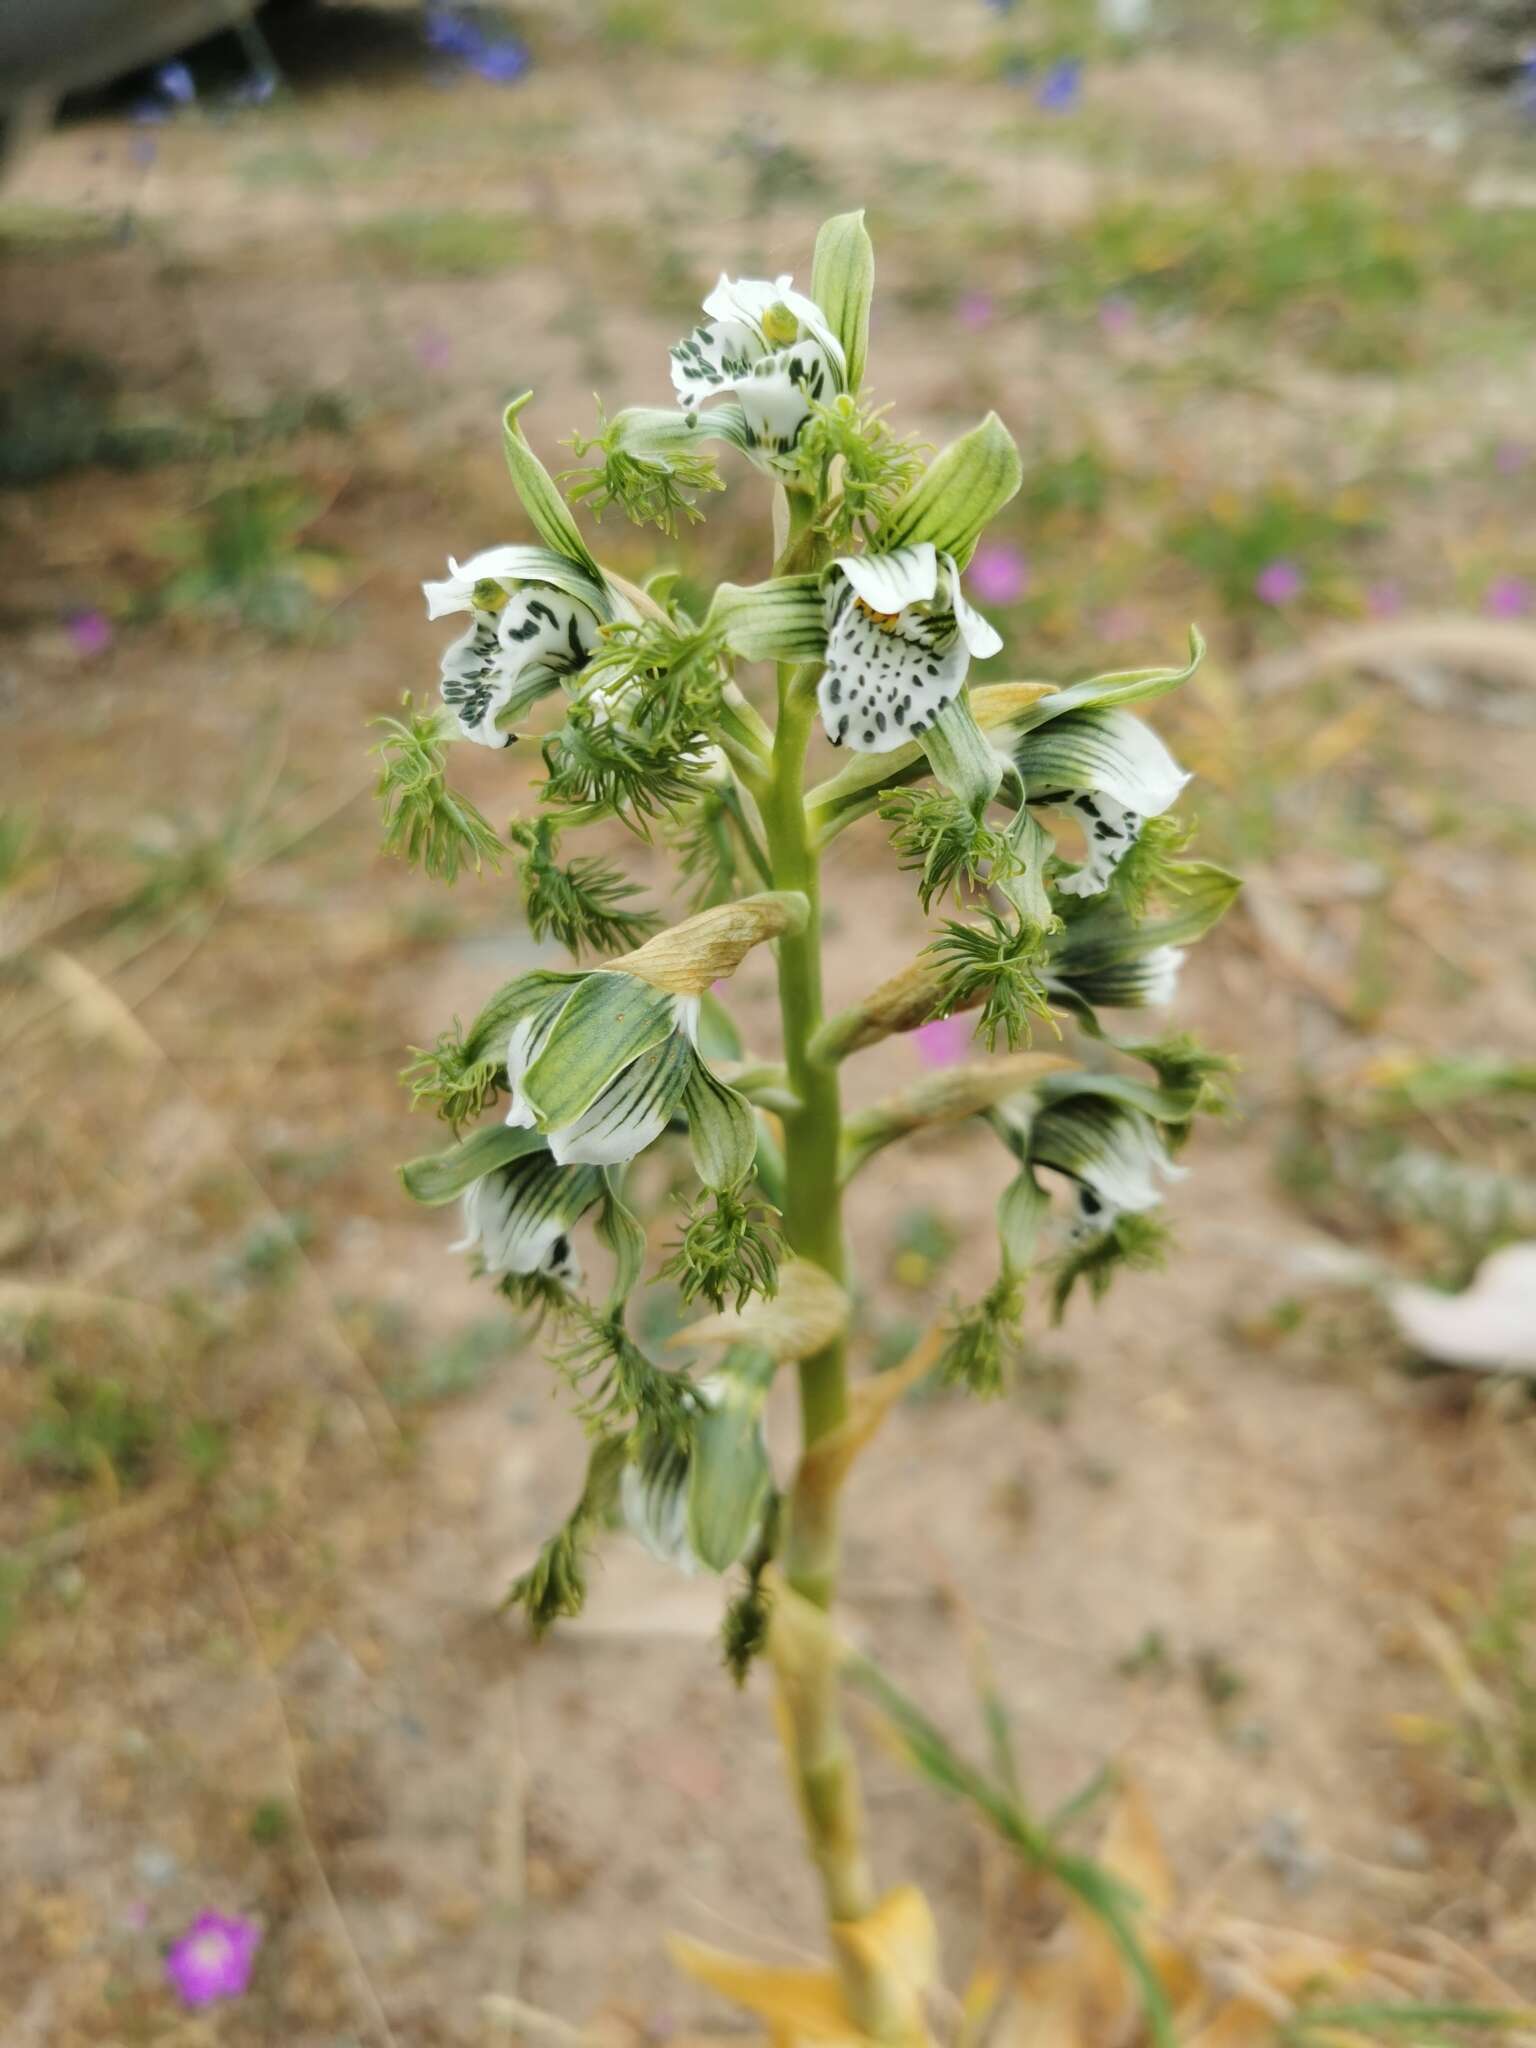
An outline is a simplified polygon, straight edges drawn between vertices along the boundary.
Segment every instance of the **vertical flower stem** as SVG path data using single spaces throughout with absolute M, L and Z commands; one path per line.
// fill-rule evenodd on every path
M 778 969 L 786 1068 L 798 1107 L 784 1117 L 785 1159 L 784 1230 L 791 1249 L 842 1281 L 845 1263 L 838 1165 L 841 1119 L 838 1067 L 813 1056 L 810 1044 L 823 1018 L 819 865 L 804 812 L 804 759 L 814 722 L 814 672 L 785 665 L 779 670 L 779 710 L 772 778 L 761 803 L 774 888 L 801 890 L 811 908 L 804 928 L 778 942 Z M 877 1901 L 864 1843 L 862 1804 L 853 1756 L 844 1728 L 835 1663 L 829 1658 L 782 1690 L 793 1735 L 793 1763 L 810 1850 L 821 1877 L 827 1915 L 832 1925 L 866 1918 Z M 793 1590 L 825 1610 L 834 1598 L 839 1562 L 838 1502 L 835 1490 L 809 1485 L 804 1465 L 789 1504 L 785 1573 Z M 848 1412 L 844 1345 L 840 1339 L 799 1365 L 804 1448 L 809 1449 L 838 1428 Z M 846 2002 L 862 2031 L 877 2039 L 895 2030 L 896 1999 L 878 1967 L 836 1944 Z

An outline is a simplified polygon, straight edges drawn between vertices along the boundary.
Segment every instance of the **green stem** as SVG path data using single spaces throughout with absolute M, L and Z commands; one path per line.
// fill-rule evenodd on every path
M 798 1106 L 784 1114 L 784 1231 L 791 1248 L 841 1281 L 846 1277 L 839 1169 L 841 1114 L 838 1068 L 811 1050 L 823 1020 L 819 864 L 804 806 L 804 760 L 814 721 L 813 673 L 783 664 L 779 670 L 779 708 L 772 781 L 760 799 L 774 888 L 801 890 L 811 909 L 803 930 L 778 941 L 778 968 L 786 1073 Z M 844 1727 L 836 1662 L 785 1689 L 802 1815 L 831 1923 L 863 1920 L 874 1908 L 878 1898 L 863 1844 L 862 1803 L 853 1756 Z M 784 1566 L 788 1582 L 800 1595 L 827 1609 L 834 1597 L 839 1563 L 838 1501 L 835 1489 L 808 1483 L 804 1464 L 790 1499 Z M 843 1424 L 848 1410 L 845 1347 L 840 1339 L 799 1365 L 804 1449 L 809 1450 Z M 893 2030 L 899 2004 L 879 1967 L 857 1958 L 838 1944 L 838 1965 L 849 2010 L 864 2032 L 877 2039 Z

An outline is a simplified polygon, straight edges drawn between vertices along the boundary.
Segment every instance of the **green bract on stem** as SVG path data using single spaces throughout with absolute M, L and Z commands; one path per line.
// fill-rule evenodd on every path
M 386 723 L 380 784 L 388 847 L 443 879 L 501 863 L 530 930 L 573 956 L 492 987 L 407 1070 L 416 1103 L 434 1106 L 453 1140 L 402 1169 L 415 1200 L 463 1207 L 460 1251 L 547 1334 L 547 1359 L 592 1442 L 584 1487 L 507 1596 L 537 1631 L 580 1612 L 590 1571 L 616 1525 L 679 1570 L 743 1574 L 724 1612 L 724 1657 L 739 1679 L 760 1654 L 771 1662 L 810 1853 L 822 1885 L 832 1965 L 815 1983 L 818 2038 L 918 2039 L 932 1925 L 918 1893 L 876 1883 L 841 1698 L 849 1663 L 825 1617 L 838 1596 L 842 1483 L 900 1394 L 930 1374 L 984 1398 L 1006 1389 L 1023 1320 L 1038 1293 L 1056 1307 L 1162 1254 L 1160 1204 L 1196 1118 L 1221 1105 L 1224 1062 L 1182 1034 L 1115 1036 L 1100 1011 L 1164 1007 L 1186 954 L 1233 901 L 1235 879 L 1186 855 L 1190 829 L 1173 808 L 1188 778 L 1138 708 L 1192 676 L 1203 650 L 1192 632 L 1188 661 L 1055 684 L 981 676 L 1005 642 L 968 598 L 964 573 L 983 530 L 1020 488 L 1021 458 L 995 413 L 931 456 L 864 395 L 875 257 L 859 213 L 821 229 L 808 282 L 721 278 L 670 358 L 674 397 L 602 416 L 569 497 L 673 534 L 726 485 L 714 457 L 756 469 L 774 537 L 769 573 L 685 608 L 671 573 L 636 587 L 595 554 L 525 433 L 526 394 L 506 410 L 503 448 L 529 535 L 481 550 L 424 587 L 430 616 L 455 620 L 441 654 L 440 705 Z M 845 1205 L 878 1152 L 964 1122 L 998 1145 L 1010 1177 L 996 1208 L 997 1270 L 976 1302 L 959 1302 L 895 1372 L 852 1374 Z M 918 910 L 905 963 L 829 1016 L 824 991 L 823 857 L 856 825 L 888 837 L 891 874 L 911 876 Z M 536 810 L 498 831 L 452 787 L 456 745 L 504 749 L 519 737 L 544 763 Z M 945 1016 L 973 1020 L 971 1055 L 873 1103 L 857 1074 L 861 1050 Z M 651 1355 L 630 1317 L 648 1268 L 708 1313 L 675 1332 L 687 1363 Z M 662 842 L 682 915 L 642 895 L 614 854 L 579 841 L 602 824 Z M 632 1162 L 655 1146 L 688 1160 L 695 1183 L 665 1224 L 637 1213 Z M 777 981 L 778 1043 L 746 1045 L 730 1013 L 732 978 Z M 797 1382 L 802 1440 L 793 1471 L 774 1471 L 761 1418 L 779 1377 Z M 756 664 L 773 666 L 772 701 L 743 680 Z

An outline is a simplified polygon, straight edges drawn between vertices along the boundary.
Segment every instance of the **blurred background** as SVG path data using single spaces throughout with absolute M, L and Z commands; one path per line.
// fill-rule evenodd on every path
M 1104 0 L 1103 6 L 968 0 L 536 0 L 503 10 L 290 3 L 213 33 L 197 10 L 7 9 L 0 233 L 0 1366 L 0 2033 L 10 2045 L 505 2040 L 512 1998 L 633 2042 L 700 2026 L 711 2008 L 667 1970 L 661 1932 L 819 1938 L 759 1677 L 741 1700 L 718 1665 L 719 1584 L 674 1579 L 615 1539 L 584 1619 L 536 1649 L 492 1608 L 578 1489 L 584 1444 L 537 1353 L 449 1252 L 450 1220 L 408 1207 L 393 1168 L 439 1142 L 396 1083 L 405 1054 L 536 959 L 509 874 L 435 885 L 379 854 L 367 722 L 435 684 L 439 640 L 418 593 L 447 557 L 523 535 L 497 443 L 499 406 L 530 384 L 529 436 L 553 470 L 595 406 L 668 401 L 667 353 L 719 272 L 806 276 L 817 221 L 866 205 L 879 263 L 871 384 L 937 444 L 995 405 L 1023 446 L 1027 479 L 968 576 L 1009 645 L 989 674 L 1053 678 L 1176 659 L 1197 619 L 1212 656 L 1157 720 L 1188 768 L 1202 851 L 1245 874 L 1243 904 L 1194 957 L 1174 1017 L 1240 1057 L 1236 1118 L 1200 1144 L 1173 1202 L 1175 1259 L 1037 1336 L 1001 1409 L 942 1394 L 905 1408 L 851 1487 L 848 1624 L 952 1728 L 972 1725 L 956 1602 L 984 1626 L 1042 1809 L 1111 1759 L 1135 1769 L 1187 1888 L 1253 1918 L 1468 1965 L 1536 1994 L 1536 1436 L 1522 1373 L 1536 1371 L 1536 1184 L 1536 421 L 1536 8 L 1471 0 Z M 991 1158 L 952 1132 L 891 1159 L 859 1212 L 862 1358 L 878 1368 L 992 1271 Z M 955 1983 L 967 1969 L 988 1873 L 969 1826 L 877 1754 L 869 1788 L 880 1867 L 932 1888 Z M 877 829 L 841 841 L 830 876 L 833 998 L 848 1001 L 916 948 L 917 908 Z M 679 542 L 604 521 L 597 547 L 625 575 L 676 561 L 692 589 L 767 573 L 766 486 L 744 467 Z M 165 1981 L 163 1951 L 203 1911 L 261 1931 L 245 1994 L 195 2016 Z M 453 770 L 496 822 L 528 800 L 529 770 L 483 754 Z M 856 1100 L 957 1051 L 929 1037 L 861 1056 Z M 772 1045 L 771 989 L 750 965 L 738 979 L 750 1036 Z M 616 835 L 647 892 L 664 862 Z M 641 1317 L 660 1336 L 678 1305 L 656 1288 Z

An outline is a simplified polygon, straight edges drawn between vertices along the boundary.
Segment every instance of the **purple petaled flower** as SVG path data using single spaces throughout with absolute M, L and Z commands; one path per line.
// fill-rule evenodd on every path
M 269 71 L 259 70 L 252 72 L 231 91 L 229 98 L 231 104 L 237 106 L 258 106 L 267 104 L 274 96 L 277 84 L 276 75 Z
M 979 546 L 967 572 L 967 578 L 975 595 L 982 603 L 1006 606 L 1017 602 L 1027 591 L 1029 580 L 1028 564 L 1021 551 L 1008 543 L 986 542 Z
M 157 89 L 164 98 L 178 105 L 189 105 L 196 99 L 196 88 L 192 73 L 185 63 L 176 61 L 160 66 L 154 74 L 154 82 Z
M 440 329 L 430 329 L 423 332 L 417 340 L 416 353 L 423 366 L 434 371 L 446 369 L 451 361 L 452 343 L 450 336 Z
M 1303 588 L 1304 579 L 1301 571 L 1295 563 L 1286 559 L 1278 559 L 1266 565 L 1256 577 L 1253 588 L 1255 594 L 1262 602 L 1274 606 L 1281 606 L 1296 598 Z
M 430 47 L 449 54 L 469 58 L 477 57 L 486 45 L 482 31 L 447 7 L 432 7 L 427 10 L 424 28 L 425 38 Z
M 98 609 L 81 609 L 66 615 L 65 626 L 75 651 L 83 657 L 93 657 L 104 653 L 111 645 L 113 634 L 111 622 L 105 613 Z
M 213 1913 L 201 1914 L 166 1954 L 166 1975 L 185 2005 L 195 2008 L 242 1995 L 247 1989 L 262 1934 L 254 1922 Z
M 1509 619 L 1522 617 L 1531 610 L 1534 590 L 1528 580 L 1518 576 L 1506 575 L 1493 579 L 1484 594 L 1483 609 L 1492 617 Z
M 1098 318 L 1101 329 L 1107 334 L 1116 335 L 1126 332 L 1135 323 L 1136 309 L 1131 299 L 1120 293 L 1110 293 L 1101 300 L 1098 310 Z
M 1366 608 L 1371 617 L 1381 619 L 1394 617 L 1402 611 L 1405 597 L 1399 584 L 1389 580 L 1375 583 L 1369 586 L 1365 593 Z
M 957 305 L 956 311 L 959 324 L 970 332 L 979 331 L 992 323 L 996 312 L 995 302 L 989 294 L 981 291 L 969 291 L 962 295 Z
M 1055 112 L 1069 111 L 1077 104 L 1081 91 L 1083 66 L 1080 59 L 1067 58 L 1052 64 L 1047 70 L 1036 92 L 1036 102 L 1043 110 Z
M 472 69 L 481 77 L 491 82 L 503 84 L 514 83 L 525 75 L 531 64 L 531 54 L 526 44 L 515 38 L 503 38 L 487 44 L 478 54 L 468 60 Z
M 965 1057 L 971 1037 L 971 1028 L 962 1016 L 956 1015 L 932 1020 L 918 1028 L 912 1035 L 912 1041 L 921 1063 L 931 1067 L 941 1067 L 957 1063 Z
M 1530 460 L 1530 449 L 1526 444 L 1503 440 L 1496 447 L 1494 453 L 1494 466 L 1498 473 L 1505 475 L 1516 474 L 1526 467 Z

